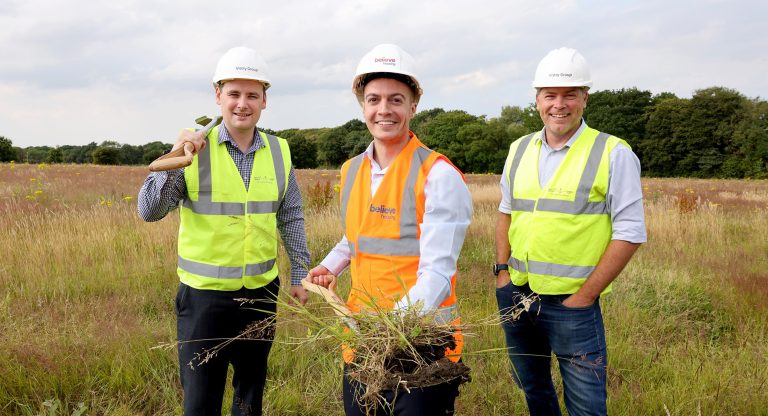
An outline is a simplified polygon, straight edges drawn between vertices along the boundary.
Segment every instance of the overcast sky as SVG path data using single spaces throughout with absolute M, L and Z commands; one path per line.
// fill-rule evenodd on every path
M 667 91 L 689 98 L 694 90 L 717 85 L 735 89 L 749 97 L 768 97 L 768 4 L 763 0 L 742 1 L 692 0 L 596 1 L 438 0 L 314 0 L 203 1 L 197 0 L 113 0 L 109 1 L 1 0 L 0 5 L 0 135 L 11 139 L 15 146 L 82 144 L 109 140 L 138 145 L 155 140 L 173 142 L 179 130 L 201 115 L 218 113 L 210 82 L 217 59 L 232 46 L 249 46 L 259 51 L 269 64 L 273 84 L 259 126 L 273 129 L 335 127 L 361 114 L 349 87 L 359 58 L 378 43 L 396 43 L 414 56 L 425 93 L 419 109 L 440 108 L 496 118 L 504 105 L 524 106 L 533 101 L 531 82 L 537 62 L 552 48 L 567 46 L 578 49 L 591 65 L 595 90 L 635 87 L 656 93 Z

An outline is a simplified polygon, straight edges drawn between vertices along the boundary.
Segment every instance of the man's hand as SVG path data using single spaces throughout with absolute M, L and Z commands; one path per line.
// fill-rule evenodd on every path
M 319 265 L 309 271 L 306 278 L 312 283 L 334 290 L 336 285 L 335 275 L 333 275 L 325 266 Z
M 573 294 L 567 298 L 562 302 L 563 306 L 570 308 L 585 308 L 590 306 L 594 303 L 595 299 L 583 295 L 578 292 Z
M 511 284 L 511 278 L 509 272 L 506 270 L 501 270 L 498 274 L 496 282 L 496 288 L 501 288 L 509 284 Z
M 205 139 L 206 135 L 204 131 L 191 131 L 187 129 L 182 129 L 176 142 L 173 147 L 171 151 L 173 151 L 184 146 L 186 142 L 187 143 L 191 143 L 194 147 L 194 152 L 197 153 L 205 147 L 206 143 Z
M 299 285 L 300 286 L 291 286 L 290 291 L 290 301 L 292 302 L 296 301 L 302 305 L 305 305 L 308 300 L 308 295 L 306 291 L 303 287 Z

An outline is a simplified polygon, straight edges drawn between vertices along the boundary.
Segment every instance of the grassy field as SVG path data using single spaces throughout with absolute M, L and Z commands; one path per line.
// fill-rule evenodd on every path
M 136 215 L 136 195 L 146 173 L 145 168 L 68 165 L 0 164 L 0 415 L 180 415 L 181 396 L 175 349 L 152 348 L 174 340 L 175 250 L 178 217 L 176 213 L 157 223 L 145 224 Z M 643 246 L 616 283 L 614 292 L 603 300 L 609 352 L 609 412 L 615 415 L 768 415 L 768 181 L 646 179 L 644 185 L 649 242 Z M 266 413 L 272 415 L 341 415 L 340 351 L 332 342 L 293 344 L 293 337 L 306 334 L 306 328 L 283 311 L 270 363 Z M 468 175 L 476 213 L 460 259 L 459 303 L 465 322 L 495 315 L 494 280 L 489 266 L 493 261 L 493 230 L 498 200 L 497 176 Z M 488 325 L 467 339 L 465 361 L 473 370 L 473 381 L 463 386 L 457 403 L 459 415 L 525 415 L 524 399 L 511 380 L 501 329 Z M 339 181 L 334 171 L 298 171 L 305 202 L 306 225 L 313 262 L 319 261 L 341 236 L 334 185 Z M 287 258 L 281 256 L 281 275 L 287 276 Z M 313 298 L 312 307 L 320 313 L 320 299 Z

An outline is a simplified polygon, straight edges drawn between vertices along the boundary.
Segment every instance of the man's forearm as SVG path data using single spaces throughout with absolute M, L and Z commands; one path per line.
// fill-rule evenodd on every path
M 574 296 L 590 303 L 594 301 L 602 292 L 621 272 L 639 247 L 640 243 L 632 243 L 621 240 L 612 240 L 607 247 L 597 266 L 595 268 L 584 284 Z
M 508 233 L 511 222 L 511 215 L 500 212 L 498 212 L 495 234 L 496 256 L 496 262 L 499 263 L 506 264 L 508 261 L 511 254 L 511 250 L 509 240 Z
M 173 209 L 177 207 L 179 202 L 184 196 L 186 192 L 185 183 L 183 177 L 183 169 L 178 171 L 154 172 L 147 177 L 139 193 L 137 201 L 137 209 L 140 216 L 145 222 L 157 221 L 163 218 Z

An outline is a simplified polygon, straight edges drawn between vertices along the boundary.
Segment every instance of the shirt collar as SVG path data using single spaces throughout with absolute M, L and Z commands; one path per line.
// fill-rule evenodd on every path
M 364 152 L 366 156 L 369 160 L 371 164 L 372 172 L 373 174 L 378 173 L 382 171 L 381 167 L 378 164 L 375 160 L 373 156 L 374 148 L 373 141 L 371 141 L 371 142 Z
M 229 142 L 233 146 L 239 149 L 237 145 L 232 137 L 228 131 L 224 123 L 221 123 L 218 127 L 218 143 L 221 144 L 225 142 Z M 258 129 L 256 128 L 254 131 L 254 139 L 252 144 L 248 150 L 242 153 L 247 154 L 257 151 L 265 146 Z
M 584 119 L 582 117 L 581 123 L 579 127 L 565 144 L 562 148 L 570 148 L 573 144 L 587 127 L 588 127 Z M 546 134 L 546 129 L 542 127 L 541 133 L 537 139 L 545 146 L 549 149 L 552 149 L 545 140 Z
M 373 155 L 374 149 L 374 141 L 371 142 L 366 149 L 364 153 L 365 153 L 366 157 L 370 160 L 372 168 L 372 173 L 377 174 L 375 173 L 386 172 L 387 168 L 382 169 L 374 159 Z M 414 138 L 415 134 L 409 130 L 409 140 Z

